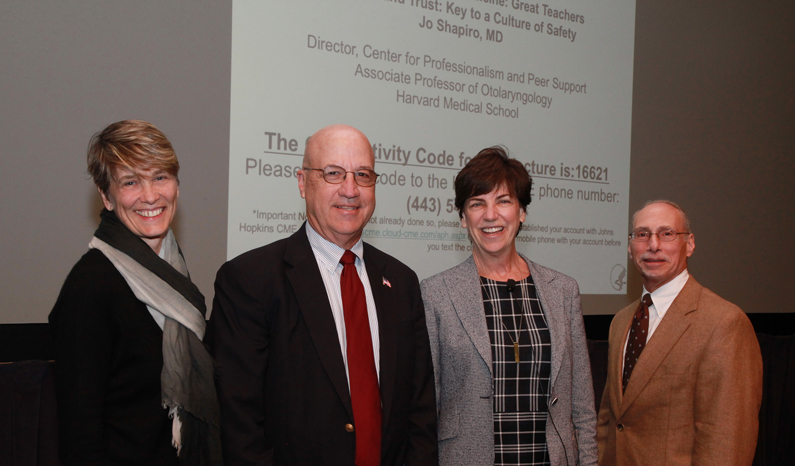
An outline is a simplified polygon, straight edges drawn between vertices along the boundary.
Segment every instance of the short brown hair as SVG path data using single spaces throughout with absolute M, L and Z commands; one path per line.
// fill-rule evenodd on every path
M 135 171 L 142 170 L 161 169 L 173 176 L 178 181 L 179 163 L 171 144 L 163 133 L 150 123 L 140 120 L 124 120 L 109 125 L 102 131 L 92 136 L 87 153 L 87 170 L 102 193 L 107 193 L 114 175 L 115 168 L 123 166 Z
M 507 150 L 501 146 L 494 146 L 482 150 L 466 164 L 456 177 L 454 182 L 455 196 L 455 205 L 459 214 L 459 218 L 463 218 L 463 211 L 466 201 L 471 197 L 489 193 L 498 187 L 504 185 L 511 195 L 517 199 L 525 212 L 531 200 L 532 179 L 521 162 L 508 156 Z

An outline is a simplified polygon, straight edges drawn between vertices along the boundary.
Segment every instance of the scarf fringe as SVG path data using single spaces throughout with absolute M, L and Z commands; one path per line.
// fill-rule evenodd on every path
M 170 407 L 168 416 L 172 419 L 172 445 L 177 451 L 177 455 L 180 456 L 182 443 L 181 442 L 181 428 L 182 424 L 178 413 L 179 407 Z M 168 408 L 165 405 L 164 408 Z
M 220 433 L 219 427 L 210 423 L 201 422 L 185 410 L 178 408 L 178 415 L 173 419 L 184 419 L 185 422 L 181 422 L 180 437 L 181 444 L 177 454 L 182 465 L 211 466 L 223 465 L 223 459 L 221 454 Z

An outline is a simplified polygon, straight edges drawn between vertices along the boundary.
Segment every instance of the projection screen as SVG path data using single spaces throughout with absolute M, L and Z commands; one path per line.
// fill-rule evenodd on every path
M 365 240 L 406 262 L 422 279 L 459 263 L 470 255 L 470 244 L 453 204 L 455 174 L 482 148 L 501 144 L 528 169 L 534 180 L 533 199 L 517 243 L 518 249 L 538 262 L 577 278 L 583 294 L 624 294 L 626 281 L 626 223 L 628 209 L 635 4 L 633 0 L 531 3 L 517 0 L 395 1 L 301 1 L 285 2 L 233 2 L 232 59 L 227 259 L 295 232 L 305 219 L 303 201 L 299 195 L 294 172 L 300 169 L 306 139 L 319 128 L 334 123 L 347 123 L 364 131 L 373 146 L 378 174 L 376 211 L 363 233 Z

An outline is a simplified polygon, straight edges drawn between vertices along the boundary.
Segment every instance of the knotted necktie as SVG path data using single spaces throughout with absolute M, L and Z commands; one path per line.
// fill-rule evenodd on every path
M 356 257 L 350 250 L 346 250 L 340 261 L 343 265 L 340 283 L 345 322 L 347 346 L 346 352 L 347 356 L 350 389 L 356 437 L 356 453 L 355 462 L 356 466 L 378 466 L 380 462 L 382 413 L 381 409 L 380 392 L 375 365 L 373 347 L 364 289 L 355 266 Z
M 633 369 L 636 364 L 638 359 L 646 344 L 648 336 L 649 312 L 649 306 L 653 304 L 650 296 L 647 292 L 643 297 L 635 314 L 634 314 L 625 354 L 622 382 L 623 391 L 625 391 Z

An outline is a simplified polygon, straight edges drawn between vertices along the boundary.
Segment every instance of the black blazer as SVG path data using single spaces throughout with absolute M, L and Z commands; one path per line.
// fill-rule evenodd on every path
M 144 304 L 138 300 L 122 276 L 113 265 L 99 250 L 91 249 L 78 262 L 67 277 L 49 319 L 55 342 L 56 358 L 56 391 L 60 429 L 59 434 L 61 463 L 65 465 L 96 464 L 128 464 L 155 465 L 178 464 L 176 451 L 171 445 L 171 421 L 161 403 L 162 332 Z
M 218 388 L 222 414 L 222 438 L 226 465 L 354 465 L 356 436 L 344 427 L 353 420 L 347 380 L 335 324 L 320 273 L 304 227 L 291 237 L 243 254 L 223 265 L 217 274 L 214 303 L 206 339 L 220 368 Z M 366 244 L 364 258 L 377 309 L 380 343 L 380 382 L 383 411 L 382 422 L 382 465 L 438 465 L 433 372 L 422 301 L 416 274 L 397 260 Z

